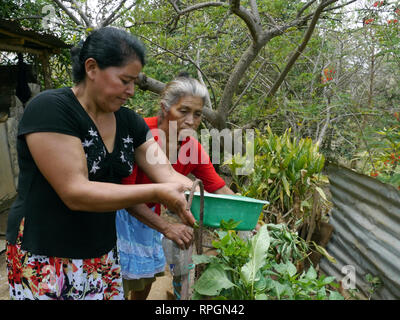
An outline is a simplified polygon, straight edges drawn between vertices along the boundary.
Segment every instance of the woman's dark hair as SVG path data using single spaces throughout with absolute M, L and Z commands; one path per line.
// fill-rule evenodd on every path
M 108 67 L 120 67 L 132 60 L 139 60 L 144 67 L 145 63 L 145 48 L 142 42 L 134 36 L 123 30 L 112 27 L 105 27 L 93 31 L 82 44 L 71 49 L 72 67 L 73 82 L 78 83 L 84 80 L 86 75 L 85 66 L 85 61 L 89 58 L 95 59 L 100 69 L 104 69 Z

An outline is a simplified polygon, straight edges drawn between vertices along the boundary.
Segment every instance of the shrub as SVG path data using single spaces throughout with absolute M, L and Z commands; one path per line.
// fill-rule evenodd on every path
M 262 225 L 256 235 L 248 240 L 241 239 L 235 233 L 224 230 L 218 232 L 219 240 L 212 242 L 218 253 L 218 256 L 194 255 L 192 260 L 196 264 L 207 264 L 206 268 L 194 285 L 193 299 L 201 299 L 206 296 L 216 299 L 242 300 L 267 299 L 279 300 L 288 299 L 322 300 L 329 299 L 343 299 L 342 295 L 329 288 L 337 286 L 333 277 L 318 276 L 312 265 L 307 272 L 299 273 L 296 267 L 297 262 L 306 258 L 307 245 L 304 240 L 297 236 L 297 233 L 290 232 L 285 225 Z
M 290 129 L 285 131 L 283 135 L 279 136 L 273 133 L 268 125 L 266 134 L 261 134 L 257 129 L 254 141 L 254 167 L 250 174 L 246 176 L 235 175 L 236 168 L 243 166 L 244 157 L 237 155 L 233 157 L 231 163 L 226 163 L 230 168 L 233 178 L 233 182 L 241 194 L 250 197 L 269 201 L 268 211 L 275 214 L 276 219 L 269 218 L 269 222 L 277 223 L 286 222 L 293 230 L 300 225 L 311 210 L 315 190 L 325 199 L 326 198 L 321 186 L 329 181 L 321 172 L 324 166 L 325 158 L 319 151 L 318 145 L 314 144 L 311 138 L 304 138 L 300 139 L 292 137 Z

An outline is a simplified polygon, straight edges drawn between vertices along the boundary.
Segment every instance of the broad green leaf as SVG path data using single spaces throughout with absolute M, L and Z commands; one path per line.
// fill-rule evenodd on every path
M 210 296 L 214 296 L 219 294 L 222 289 L 228 289 L 236 285 L 231 282 L 228 278 L 226 273 L 220 264 L 210 264 L 200 277 L 193 287 L 195 291 L 202 295 Z
M 313 280 L 317 278 L 317 274 L 315 268 L 314 270 L 313 266 L 310 266 L 305 276 L 306 279 L 309 279 Z
M 279 263 L 274 266 L 274 269 L 281 275 L 283 275 L 289 272 L 287 272 L 288 267 L 286 263 Z
M 263 225 L 258 232 L 250 241 L 251 246 L 250 251 L 250 259 L 241 269 L 241 273 L 246 283 L 252 283 L 256 281 L 256 275 L 258 275 L 257 271 L 265 265 L 269 247 L 270 243 L 270 239 L 269 234 L 267 229 L 267 225 Z
M 279 172 L 279 168 L 273 167 L 271 167 L 270 172 L 273 174 L 277 174 Z
M 312 243 L 315 247 L 316 250 L 324 256 L 331 262 L 333 263 L 337 263 L 336 259 L 327 252 L 326 249 L 319 245 L 313 241 L 312 242 Z
M 275 280 L 273 280 L 269 277 L 267 277 L 265 278 L 266 282 L 266 286 L 265 289 L 268 290 L 270 290 L 274 288 L 275 286 L 274 284 Z
M 288 182 L 285 175 L 282 176 L 282 180 L 284 187 L 285 191 L 287 195 L 288 196 L 290 197 L 289 183 Z
M 329 296 L 329 300 L 344 300 L 344 297 L 342 295 L 335 291 L 332 291 Z
M 311 207 L 311 205 L 307 200 L 303 200 L 301 203 L 300 208 L 302 211 L 303 207 Z
M 321 287 L 318 291 L 317 294 L 317 298 L 321 300 L 326 298 L 326 292 L 325 287 Z
M 293 263 L 289 262 L 287 264 L 287 273 L 288 273 L 290 277 L 292 277 L 296 274 L 297 270 L 297 269 Z
M 198 255 L 194 254 L 193 256 L 192 254 L 192 259 L 193 263 L 197 265 L 198 264 L 207 264 L 212 262 L 217 258 L 214 256 L 202 255 Z
M 258 294 L 255 296 L 255 300 L 268 300 L 268 298 L 266 294 L 262 293 L 263 294 Z
M 255 291 L 260 292 L 264 291 L 265 290 L 267 286 L 267 282 L 265 277 L 260 274 L 261 275 L 257 275 L 257 278 L 259 278 L 259 280 L 255 282 L 254 287 Z
M 318 182 L 327 184 L 329 183 L 329 179 L 328 176 L 324 175 L 319 175 L 315 177 Z
M 234 219 L 230 219 L 227 221 L 226 221 L 222 219 L 220 223 L 221 229 L 226 230 L 233 230 L 237 228 L 242 221 L 235 221 Z
M 326 201 L 327 201 L 327 200 L 326 196 L 324 192 L 320 187 L 316 187 L 316 191 L 318 191 L 318 192 L 322 198 Z
M 328 276 L 330 277 L 327 277 L 322 280 L 322 284 L 325 285 L 329 284 L 334 281 L 336 280 L 336 278 L 332 276 Z
M 286 287 L 287 286 L 283 285 L 277 281 L 274 282 L 276 293 L 276 294 L 279 300 L 281 299 L 281 295 L 286 291 Z

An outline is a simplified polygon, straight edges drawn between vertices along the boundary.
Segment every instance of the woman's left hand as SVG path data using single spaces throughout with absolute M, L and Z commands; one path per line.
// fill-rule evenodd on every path
M 190 227 L 184 224 L 178 223 L 169 223 L 164 234 L 165 237 L 175 242 L 182 250 L 187 249 L 188 249 L 192 242 L 194 237 L 193 228 Z

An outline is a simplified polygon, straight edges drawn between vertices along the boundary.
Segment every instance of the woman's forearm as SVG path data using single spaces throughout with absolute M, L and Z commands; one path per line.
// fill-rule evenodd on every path
M 130 213 L 130 214 L 143 223 L 159 232 L 164 234 L 166 231 L 169 223 L 158 215 L 153 212 L 146 204 L 137 204 L 125 209 Z
M 160 188 L 160 184 L 127 185 L 89 181 L 83 181 L 79 185 L 70 188 L 74 190 L 64 194 L 63 201 L 72 210 L 77 211 L 104 212 L 113 211 L 132 206 L 139 203 L 148 202 L 158 202 L 158 193 Z
M 172 211 L 177 213 L 185 224 L 189 225 L 193 225 L 195 221 L 194 217 L 186 207 L 186 200 L 184 194 L 186 188 L 183 184 L 177 183 L 150 184 L 132 185 L 121 185 L 117 184 L 87 181 L 80 179 L 80 183 L 69 184 L 69 191 L 65 192 L 63 200 L 66 205 L 72 210 L 77 211 L 102 212 L 108 212 L 130 207 L 137 204 L 150 202 L 161 203 Z
M 182 250 L 189 247 L 193 240 L 193 229 L 183 224 L 179 223 L 171 223 L 156 214 L 151 210 L 144 204 L 138 204 L 126 209 L 130 214 L 143 223 L 152 228 L 163 234 L 166 238 L 171 240 L 175 242 Z
M 135 159 L 136 163 L 141 169 L 153 182 L 160 183 L 164 183 L 173 181 L 183 183 L 187 189 L 191 189 L 193 182 L 187 177 L 175 171 L 172 166 L 168 159 L 158 144 L 154 139 L 150 139 L 135 150 Z M 149 161 L 149 158 L 152 159 L 152 156 L 156 156 L 157 161 Z

